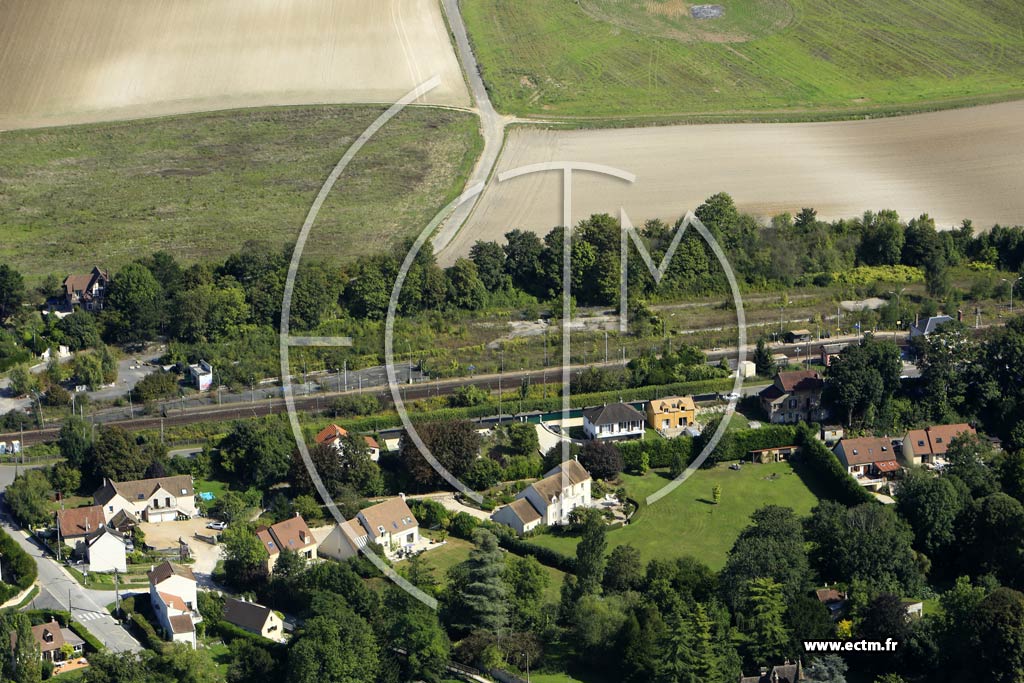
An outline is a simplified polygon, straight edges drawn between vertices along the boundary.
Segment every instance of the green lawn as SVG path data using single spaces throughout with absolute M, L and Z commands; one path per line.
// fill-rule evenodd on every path
M 698 20 L 676 10 L 685 4 L 665 0 L 476 0 L 462 3 L 465 20 L 495 105 L 505 112 L 546 117 L 579 117 L 627 122 L 648 119 L 724 119 L 835 118 L 863 113 L 919 110 L 1024 95 L 1024 6 L 1015 0 L 934 0 L 924 3 L 896 3 L 885 0 L 736 0 L 722 3 L 727 11 L 721 19 Z
M 379 107 L 338 105 L 249 109 L 113 123 L 0 133 L 0 224 L 3 228 L 0 259 L 35 281 L 50 272 L 62 278 L 71 270 L 87 271 L 95 264 L 112 269 L 161 248 L 188 262 L 220 258 L 241 248 L 246 240 L 260 239 L 282 248 L 293 243 L 317 192 L 342 154 L 382 111 Z M 431 108 L 409 108 L 384 127 L 356 157 L 326 201 L 310 239 L 317 257 L 345 260 L 380 250 L 419 232 L 436 212 L 461 191 L 481 145 L 476 116 L 464 112 Z
M 631 544 L 640 550 L 644 560 L 689 555 L 697 558 L 717 571 L 724 565 L 727 553 L 741 530 L 749 524 L 750 515 L 762 505 L 772 504 L 790 507 L 799 515 L 807 515 L 819 499 L 812 491 L 817 482 L 805 482 L 788 462 L 763 465 L 744 465 L 741 471 L 733 471 L 723 464 L 708 470 L 700 470 L 670 494 L 650 507 L 643 504 L 629 525 L 608 532 L 609 550 L 619 545 Z M 660 473 L 653 471 L 642 477 L 623 475 L 630 497 L 642 501 L 670 481 Z M 532 542 L 574 555 L 578 537 L 547 534 L 532 538 Z M 722 485 L 722 502 L 717 506 L 710 503 L 714 484 Z
M 448 536 L 443 547 L 431 550 L 421 555 L 425 565 L 434 569 L 434 577 L 443 584 L 446 572 L 452 567 L 468 559 L 473 544 L 464 540 Z M 564 573 L 556 569 L 542 565 L 542 569 L 549 576 L 549 581 L 543 596 L 544 602 L 557 602 L 560 597 L 560 590 L 564 577 Z M 399 564 L 400 570 L 403 565 Z

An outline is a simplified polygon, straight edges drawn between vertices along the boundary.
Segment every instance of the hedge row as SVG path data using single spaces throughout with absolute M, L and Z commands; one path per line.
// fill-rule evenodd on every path
M 851 506 L 873 501 L 874 497 L 847 472 L 834 454 L 823 442 L 816 438 L 812 428 L 803 425 L 797 435 L 797 444 L 801 447 L 800 458 L 823 482 L 827 491 L 833 495 L 828 496 L 841 503 Z
M 575 573 L 576 567 L 576 557 L 569 556 L 549 548 L 532 543 L 528 540 L 519 536 L 515 531 L 504 525 L 490 521 L 482 521 L 464 512 L 460 512 L 451 518 L 452 522 L 448 530 L 452 536 L 472 541 L 472 533 L 478 527 L 482 527 L 492 532 L 497 538 L 500 546 L 511 552 L 520 555 L 529 555 L 535 557 L 540 563 L 567 573 Z
M 89 632 L 84 625 L 76 621 L 71 621 L 69 627 L 77 635 L 92 649 L 90 650 L 97 652 L 105 649 L 105 645 Z
M 0 583 L 0 603 L 5 602 L 31 586 L 37 578 L 37 568 L 34 561 L 10 535 L 0 529 L 0 555 L 3 559 L 3 571 L 4 583 Z
M 726 430 L 708 460 L 709 463 L 744 459 L 753 450 L 796 445 L 798 429 L 795 425 L 764 425 L 756 429 Z M 714 433 L 717 423 L 708 426 L 695 441 L 693 452 L 694 456 L 698 455 Z
M 245 630 L 238 626 L 222 619 L 210 630 L 216 632 L 221 638 L 225 644 L 229 644 L 234 641 L 239 639 L 246 640 L 258 646 L 270 649 L 282 645 Z
M 623 456 L 625 468 L 628 472 L 643 473 L 642 460 L 643 454 L 647 455 L 647 466 L 651 468 L 663 468 L 673 466 L 674 461 L 690 462 L 693 456 L 693 439 L 687 435 L 673 438 L 646 440 L 637 440 L 620 442 L 618 446 Z

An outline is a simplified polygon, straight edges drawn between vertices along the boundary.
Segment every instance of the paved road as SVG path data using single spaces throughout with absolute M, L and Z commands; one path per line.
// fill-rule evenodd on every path
M 0 525 L 36 561 L 40 591 L 31 603 L 30 607 L 67 610 L 95 636 L 113 652 L 140 651 L 143 647 L 109 615 L 104 606 L 114 601 L 114 592 L 85 589 L 66 572 L 63 567 L 46 555 L 35 541 L 28 538 L 20 529 L 16 529 L 4 502 L 0 502 L 3 512 L 0 516 Z M 6 485 L 13 477 L 13 467 L 0 467 Z
M 467 187 L 487 182 L 502 150 L 507 119 L 498 114 L 493 107 L 480 73 L 480 68 L 469 41 L 459 6 L 459 0 L 443 0 L 442 4 L 455 40 L 458 54 L 476 104 L 476 109 L 481 121 L 481 130 L 484 141 L 484 149 L 468 182 Z M 435 253 L 441 254 L 468 218 L 480 196 L 466 202 L 456 209 L 433 238 Z

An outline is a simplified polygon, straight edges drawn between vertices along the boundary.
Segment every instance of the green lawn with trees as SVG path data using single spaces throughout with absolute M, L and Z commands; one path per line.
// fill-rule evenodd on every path
M 253 238 L 268 241 L 275 249 L 292 244 L 318 190 L 344 152 L 382 110 L 373 106 L 307 106 L 227 111 L 132 121 L 1 133 L 0 224 L 5 226 L 0 258 L 38 281 L 49 272 L 63 279 L 69 272 L 99 266 L 114 270 L 141 256 L 163 248 L 186 262 L 222 258 Z M 379 132 L 353 161 L 323 207 L 313 237 L 316 253 L 342 260 L 377 251 L 416 232 L 462 188 L 481 146 L 476 117 L 459 111 L 416 107 L 407 109 Z
M 667 472 L 653 469 L 643 476 L 622 475 L 629 496 L 642 504 L 630 524 L 607 533 L 609 550 L 628 543 L 639 550 L 643 559 L 692 556 L 716 570 L 725 565 L 726 555 L 741 530 L 749 524 L 750 516 L 757 508 L 771 504 L 790 507 L 800 516 L 806 515 L 817 503 L 818 497 L 788 462 L 758 465 L 745 464 L 740 471 L 730 470 L 726 464 L 698 471 L 674 491 L 654 505 L 648 506 L 642 501 L 668 483 Z M 546 534 L 531 538 L 532 542 L 573 556 L 579 537 L 572 535 Z M 713 504 L 714 486 L 721 486 L 721 503 Z
M 660 120 L 809 119 L 911 111 L 1021 96 L 1024 71 L 1024 12 L 1015 0 L 978 3 L 967 0 L 938 0 L 926 3 L 893 3 L 882 0 L 741 0 L 725 3 L 724 18 L 695 20 L 684 3 L 646 0 L 480 0 L 464 4 L 462 10 L 489 90 L 497 108 L 513 114 L 571 118 L 578 123 L 612 122 L 631 123 Z

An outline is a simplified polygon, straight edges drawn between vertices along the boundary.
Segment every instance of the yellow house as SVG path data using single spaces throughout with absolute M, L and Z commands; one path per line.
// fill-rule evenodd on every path
M 696 425 L 696 410 L 694 402 L 691 396 L 670 397 L 648 401 L 647 410 L 648 424 L 664 436 L 675 436 L 681 433 L 687 428 Z

